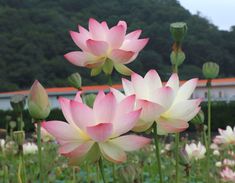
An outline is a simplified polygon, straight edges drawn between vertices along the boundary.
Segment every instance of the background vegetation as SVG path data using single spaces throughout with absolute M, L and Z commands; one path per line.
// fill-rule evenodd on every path
M 102 76 L 90 78 L 88 69 L 81 69 L 68 63 L 63 57 L 64 54 L 70 51 L 78 49 L 73 42 L 68 32 L 70 30 L 77 30 L 78 23 L 86 27 L 89 17 L 93 17 L 100 21 L 105 20 L 111 25 L 115 24 L 121 19 L 127 21 L 129 25 L 128 31 L 134 30 L 140 27 L 143 31 L 143 37 L 150 37 L 150 41 L 146 48 L 142 51 L 137 60 L 129 66 L 135 71 L 142 74 L 147 72 L 150 68 L 154 68 L 158 70 L 162 78 L 169 78 L 170 66 L 169 56 L 172 42 L 169 31 L 169 24 L 176 21 L 184 21 L 188 23 L 189 30 L 183 46 L 185 52 L 187 56 L 186 63 L 181 68 L 181 78 L 184 79 L 192 77 L 201 77 L 201 72 L 200 68 L 205 61 L 212 60 L 220 64 L 221 68 L 221 72 L 220 77 L 229 77 L 234 76 L 235 64 L 235 26 L 231 27 L 231 31 L 219 31 L 217 27 L 204 18 L 199 15 L 191 15 L 189 11 L 185 9 L 175 0 L 90 0 L 88 1 L 82 0 L 0 0 L 0 91 L 8 91 L 29 88 L 35 78 L 39 79 L 46 87 L 57 86 L 66 86 L 65 78 L 74 71 L 79 71 L 83 77 L 85 85 L 106 83 L 106 78 Z M 114 75 L 115 82 L 120 82 L 118 75 Z

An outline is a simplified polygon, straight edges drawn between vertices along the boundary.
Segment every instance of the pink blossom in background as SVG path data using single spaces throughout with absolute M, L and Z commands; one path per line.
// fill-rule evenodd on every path
M 141 136 L 133 135 L 123 135 L 132 129 L 136 123 L 142 110 L 140 109 L 134 111 L 135 96 L 133 95 L 127 97 L 118 102 L 112 92 L 105 95 L 104 92 L 100 91 L 95 99 L 93 109 L 84 104 L 81 99 L 79 92 L 73 101 L 65 98 L 58 98 L 64 115 L 68 123 L 61 121 L 52 121 L 44 122 L 42 125 L 48 132 L 56 138 L 60 145 L 59 150 L 60 154 L 69 157 L 72 164 L 77 163 L 85 159 L 95 160 L 99 159 L 101 155 L 108 160 L 117 163 L 125 162 L 127 157 L 125 151 L 131 151 L 139 149 L 150 142 L 150 139 Z
M 140 51 L 144 48 L 148 41 L 149 38 L 139 39 L 142 31 L 139 29 L 134 31 L 127 34 L 127 23 L 124 21 L 119 21 L 118 24 L 110 28 L 108 27 L 107 22 L 103 21 L 101 23 L 91 17 L 89 20 L 88 31 L 83 26 L 78 25 L 79 32 L 70 31 L 70 35 L 75 43 L 82 51 L 73 51 L 65 54 L 65 58 L 70 62 L 75 65 L 82 67 L 95 68 L 102 68 L 106 64 L 107 60 L 111 60 L 113 65 L 117 71 L 122 74 L 129 75 L 131 74 L 131 70 L 130 70 L 123 64 L 127 64 L 133 61 L 138 55 Z
M 235 144 L 235 126 L 233 129 L 229 126 L 227 126 L 225 130 L 221 129 L 218 129 L 220 135 L 217 135 L 214 140 L 214 143 L 219 144 Z
M 220 174 L 222 178 L 223 181 L 226 182 L 233 182 L 234 183 L 235 181 L 235 172 L 232 172 L 234 171 L 229 168 L 227 167 L 221 171 Z
M 186 82 L 181 86 L 179 86 L 179 79 L 177 74 L 173 74 L 168 81 L 164 87 L 158 74 L 155 70 L 151 70 L 143 77 L 135 73 L 131 74 L 131 81 L 126 79 L 122 79 L 123 86 L 125 95 L 115 89 L 111 89 L 114 93 L 120 100 L 128 96 L 135 94 L 136 96 L 136 104 L 135 109 L 142 108 L 141 116 L 133 130 L 139 132 L 144 131 L 151 127 L 155 120 L 157 122 L 158 134 L 174 133 L 183 131 L 189 127 L 188 122 L 200 111 L 200 107 L 201 99 L 189 99 L 194 90 L 197 84 L 198 79 L 192 79 Z

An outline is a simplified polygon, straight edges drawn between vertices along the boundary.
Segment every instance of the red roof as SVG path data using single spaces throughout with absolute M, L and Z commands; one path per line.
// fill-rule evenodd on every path
M 58 88 L 48 88 L 45 90 L 49 93 L 59 93 L 72 92 L 76 92 L 76 89 L 72 87 L 60 87 Z M 212 81 L 212 85 L 222 85 L 227 84 L 225 85 L 231 84 L 229 85 L 234 84 L 235 86 L 235 78 L 221 78 L 217 79 L 213 79 Z M 110 86 L 106 85 L 95 85 L 93 86 L 84 86 L 83 85 L 82 90 L 86 92 L 87 91 L 92 91 L 107 90 L 111 87 Z M 0 93 L 0 95 L 7 95 L 22 94 L 27 95 L 29 91 L 30 90 L 20 90 L 22 91 L 4 92 Z M 198 86 L 205 86 L 207 81 L 208 80 L 199 80 L 198 82 Z M 118 89 L 122 89 L 122 85 L 120 84 L 116 84 L 112 86 L 112 87 Z M 181 84 L 185 82 L 186 81 L 180 81 Z

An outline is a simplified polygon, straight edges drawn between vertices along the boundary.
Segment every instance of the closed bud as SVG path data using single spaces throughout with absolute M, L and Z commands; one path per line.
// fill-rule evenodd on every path
M 192 123 L 196 125 L 199 124 L 203 124 L 205 119 L 204 113 L 201 109 L 196 116 L 191 120 Z
M 172 51 L 170 55 L 170 58 L 172 65 L 176 65 L 177 66 L 181 65 L 184 61 L 186 57 L 185 56 L 184 52 L 180 50 L 176 51 Z
M 170 31 L 175 42 L 182 42 L 182 41 L 184 38 L 187 32 L 187 24 L 184 22 L 177 22 L 170 24 Z
M 22 95 L 16 95 L 12 96 L 10 101 L 11 107 L 12 107 L 14 111 L 18 113 L 23 111 L 25 106 L 26 100 L 26 96 Z
M 219 73 L 219 65 L 213 62 L 207 62 L 203 64 L 203 66 L 202 70 L 203 74 L 206 79 L 213 79 L 217 77 Z
M 15 141 L 18 145 L 23 145 L 25 139 L 25 135 L 24 131 L 14 131 L 13 133 L 13 137 Z
M 88 106 L 92 108 L 93 106 L 94 101 L 96 97 L 96 95 L 94 94 L 89 94 L 85 96 L 85 102 Z
M 9 124 L 11 129 L 14 129 L 16 126 L 16 122 L 14 121 L 10 121 Z
M 31 116 L 33 118 L 37 120 L 41 120 L 47 118 L 50 112 L 50 105 L 47 93 L 43 86 L 36 80 L 32 86 L 29 93 L 28 100 L 28 109 Z
M 82 82 L 82 81 L 81 77 L 79 73 L 74 73 L 70 75 L 67 79 L 67 80 L 69 84 L 70 85 L 75 88 L 79 90 L 81 90 Z
M 189 165 L 190 163 L 190 161 L 187 153 L 185 149 L 183 148 L 181 149 L 180 150 L 179 156 L 180 160 L 180 164 L 181 164 L 185 166 L 185 165 Z

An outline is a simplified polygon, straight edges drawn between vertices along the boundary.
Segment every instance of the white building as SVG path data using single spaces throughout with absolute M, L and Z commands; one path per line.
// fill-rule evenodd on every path
M 235 78 L 221 78 L 219 79 L 214 79 L 212 82 L 212 90 L 211 92 L 212 100 L 217 101 L 224 101 L 226 102 L 235 101 Z M 71 87 L 63 87 L 61 88 L 50 88 L 46 89 L 48 93 L 52 108 L 59 108 L 59 102 L 58 104 L 57 98 L 61 96 L 69 98 L 73 98 L 76 94 L 77 90 Z M 20 91 L 8 92 L 0 93 L 0 110 L 7 110 L 11 109 L 10 102 L 11 97 L 17 94 L 28 95 L 28 90 L 23 90 L 25 91 Z M 205 102 L 207 95 L 206 80 L 199 80 L 197 87 L 192 96 L 192 98 L 203 98 Z M 97 93 L 99 90 L 103 90 L 108 91 L 110 86 L 104 85 L 101 86 L 84 86 L 82 89 L 84 93 Z M 120 85 L 113 85 L 113 87 L 117 89 L 122 90 L 122 86 Z M 185 82 L 186 81 L 181 81 L 181 84 Z

